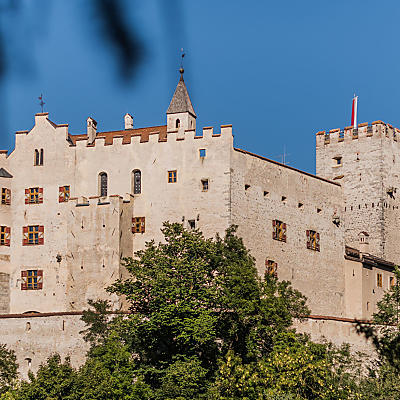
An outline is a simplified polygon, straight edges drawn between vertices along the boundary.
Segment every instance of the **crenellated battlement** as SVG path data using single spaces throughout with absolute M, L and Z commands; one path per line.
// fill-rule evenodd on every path
M 154 127 L 130 130 L 103 132 L 98 132 L 92 143 L 87 143 L 88 136 L 84 134 L 82 135 L 69 135 L 70 147 L 87 147 L 121 145 L 148 143 L 162 143 L 166 142 L 187 140 L 217 138 L 221 137 L 232 136 L 232 125 L 229 124 L 225 125 L 221 125 L 219 132 L 214 132 L 214 127 L 203 127 L 201 134 L 197 134 L 196 129 L 190 129 L 186 130 L 180 129 L 172 130 L 167 133 L 166 126 Z
M 316 147 L 322 147 L 326 145 L 339 143 L 342 142 L 348 142 L 367 137 L 384 137 L 392 139 L 396 142 L 400 132 L 400 130 L 380 120 L 378 120 L 371 123 L 363 123 L 359 124 L 357 129 L 354 129 L 351 125 L 342 129 L 334 129 L 323 131 L 318 131 L 316 134 Z

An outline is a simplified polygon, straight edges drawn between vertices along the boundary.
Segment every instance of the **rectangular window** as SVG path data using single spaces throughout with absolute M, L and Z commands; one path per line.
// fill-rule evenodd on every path
M 286 242 L 286 223 L 284 223 L 278 220 L 274 220 L 272 221 L 273 229 L 273 239 L 276 240 Z
M 201 149 L 199 150 L 200 158 L 205 158 L 206 156 L 206 149 Z
M 392 275 L 390 278 L 389 276 L 389 289 L 395 286 L 395 279 Z
M 43 203 L 43 188 L 35 187 L 31 188 L 25 189 L 25 204 L 38 204 Z
M 202 187 L 202 191 L 208 191 L 209 185 L 209 180 L 207 179 L 202 179 L 201 181 Z
M 11 190 L 7 188 L 2 188 L 1 195 L 1 204 L 10 205 L 11 203 Z
M 60 186 L 59 189 L 59 203 L 64 202 L 68 202 L 68 201 L 70 197 L 70 186 Z
M 25 271 L 21 271 L 21 290 L 41 290 L 43 287 L 43 270 L 23 270 Z
M 10 246 L 10 236 L 11 228 L 6 226 L 0 226 L 0 245 L 6 246 Z
M 195 220 L 188 220 L 188 225 L 189 229 L 194 230 L 196 228 L 196 224 Z
M 23 229 L 23 245 L 43 245 L 44 243 L 44 226 L 36 225 L 33 225 L 29 226 L 24 226 Z
M 381 273 L 377 273 L 377 287 L 381 287 L 383 286 L 382 283 L 383 282 L 382 275 Z
M 171 170 L 173 171 L 168 171 L 168 183 L 176 183 L 177 181 L 177 171 L 175 170 Z
M 316 251 L 320 252 L 320 236 L 318 232 L 312 230 L 308 230 L 306 231 L 307 239 L 307 248 Z
M 277 277 L 277 263 L 272 260 L 268 260 L 268 258 L 265 262 L 266 269 L 266 273 L 275 277 Z
M 132 233 L 144 233 L 145 231 L 145 217 L 136 217 L 132 218 Z

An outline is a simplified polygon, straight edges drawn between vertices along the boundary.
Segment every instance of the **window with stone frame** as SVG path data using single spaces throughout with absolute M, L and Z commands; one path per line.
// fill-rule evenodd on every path
M 43 287 L 43 270 L 36 269 L 33 269 L 29 270 L 25 270 L 21 271 L 21 290 L 41 290 Z
M 1 193 L 1 204 L 10 205 L 11 203 L 11 190 L 7 188 L 2 188 Z
M 25 189 L 25 204 L 39 204 L 43 203 L 43 188 L 37 187 L 33 187 L 31 188 Z
M 381 273 L 377 273 L 377 287 L 378 287 L 382 288 L 383 284 L 383 277 Z
M 43 166 L 43 163 L 44 153 L 43 149 L 35 149 L 34 156 L 34 165 L 37 166 Z
M 145 231 L 145 217 L 136 217 L 132 218 L 132 233 L 144 233 Z
M 273 220 L 272 222 L 273 230 L 273 239 L 276 240 L 284 242 L 286 242 L 286 228 L 287 230 L 286 224 L 281 221 L 277 220 Z
M 0 226 L 0 245 L 5 246 L 10 246 L 10 242 L 11 228 L 6 226 Z
M 390 276 L 389 279 L 389 289 L 395 286 L 396 285 L 395 278 L 394 276 Z
M 44 226 L 40 225 L 32 225 L 28 226 L 24 226 L 23 229 L 23 245 L 43 245 L 44 243 Z
M 68 185 L 66 186 L 60 186 L 59 189 L 59 203 L 65 202 L 69 202 L 68 201 L 70 197 L 70 186 Z
M 177 181 L 177 170 L 170 170 L 172 171 L 168 171 L 168 183 L 176 183 Z
M 308 230 L 306 231 L 307 241 L 307 249 L 309 249 L 315 251 L 320 251 L 320 236 L 318 232 L 312 230 Z
M 277 270 L 278 266 L 276 262 L 272 260 L 266 259 L 265 261 L 266 273 L 277 278 Z

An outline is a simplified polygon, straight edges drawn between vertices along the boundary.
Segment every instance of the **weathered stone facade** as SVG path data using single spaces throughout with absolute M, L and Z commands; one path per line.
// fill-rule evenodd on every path
M 15 148 L 11 154 L 0 152 L 0 315 L 0 340 L 16 350 L 23 375 L 30 368 L 35 369 L 52 351 L 71 356 L 77 365 L 84 360 L 85 347 L 78 332 L 83 328 L 79 315 L 89 299 L 110 299 L 115 310 L 125 309 L 122 300 L 107 293 L 104 289 L 117 279 L 127 276 L 120 260 L 143 248 L 148 240 L 160 241 L 163 221 L 179 222 L 189 229 L 198 228 L 208 237 L 223 233 L 230 224 L 238 224 L 238 232 L 255 258 L 260 275 L 272 266 L 280 279 L 288 280 L 307 296 L 314 320 L 301 326 L 314 335 L 336 341 L 360 342 L 348 331 L 352 318 L 370 318 L 376 307 L 376 303 L 391 283 L 393 266 L 400 256 L 396 243 L 398 227 L 396 191 L 398 180 L 397 139 L 392 128 L 380 122 L 361 126 L 356 134 L 346 129 L 343 139 L 339 130 L 317 135 L 317 176 L 233 147 L 232 125 L 224 125 L 217 131 L 210 127 L 196 132 L 196 116 L 182 77 L 168 109 L 166 125 L 134 129 L 131 115 L 124 115 L 124 129 L 108 132 L 97 132 L 97 121 L 87 119 L 87 134 L 73 135 L 68 132 L 68 125 L 52 123 L 47 113 L 36 114 L 34 127 L 29 131 L 17 132 Z M 344 338 L 338 336 L 343 329 L 349 332 Z

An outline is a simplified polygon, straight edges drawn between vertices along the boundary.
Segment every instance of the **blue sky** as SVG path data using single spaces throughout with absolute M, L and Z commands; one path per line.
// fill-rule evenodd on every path
M 32 128 L 34 114 L 40 111 L 37 97 L 43 92 L 51 121 L 58 123 L 70 123 L 70 133 L 84 133 L 88 115 L 97 119 L 99 131 L 123 128 L 123 115 L 129 111 L 134 117 L 136 127 L 164 124 L 166 110 L 178 80 L 180 46 L 185 48 L 185 80 L 198 117 L 197 128 L 232 123 L 236 146 L 279 161 L 285 147 L 289 165 L 314 173 L 315 169 L 315 131 L 350 125 L 351 102 L 354 91 L 359 95 L 359 122 L 382 120 L 400 127 L 399 70 L 400 2 L 393 0 L 289 0 L 285 1 L 201 0 L 168 0 L 125 1 L 125 15 L 145 46 L 145 57 L 133 79 L 122 80 L 113 50 L 101 35 L 96 15 L 87 0 L 22 0 L 18 11 L 1 11 L 0 22 L 6 46 L 7 68 L 0 87 L 0 148 L 13 149 L 14 131 Z

